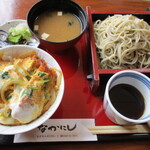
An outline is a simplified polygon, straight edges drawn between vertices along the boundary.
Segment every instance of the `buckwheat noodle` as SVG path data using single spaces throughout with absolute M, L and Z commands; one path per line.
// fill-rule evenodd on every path
M 105 21 L 97 20 L 94 24 L 94 35 L 96 43 L 95 43 L 97 48 L 100 62 L 100 68 L 107 69 L 123 69 L 142 68 L 146 68 L 150 67 L 150 27 L 147 22 L 132 15 L 114 15 L 109 17 L 104 20 Z

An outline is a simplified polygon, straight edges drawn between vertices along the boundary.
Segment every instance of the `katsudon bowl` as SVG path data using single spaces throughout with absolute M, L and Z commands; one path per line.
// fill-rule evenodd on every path
M 18 56 L 26 54 L 31 54 L 34 50 L 34 54 L 35 54 L 35 52 L 39 59 L 44 61 L 48 67 L 49 68 L 54 68 L 58 71 L 59 71 L 56 76 L 57 76 L 57 80 L 59 78 L 60 79 L 56 81 L 59 81 L 59 87 L 57 87 L 57 95 L 54 101 L 46 111 L 32 121 L 28 123 L 23 124 L 11 125 L 0 124 L 0 134 L 5 135 L 12 135 L 29 131 L 39 126 L 51 117 L 55 112 L 59 106 L 62 100 L 63 95 L 64 91 L 64 80 L 62 71 L 59 65 L 55 59 L 49 54 L 43 50 L 42 49 L 29 46 L 21 45 L 16 45 L 14 46 L 10 46 L 3 48 L 0 50 L 1 58 L 4 60 L 12 60 L 12 59 L 17 57 Z M 9 101 L 9 108 L 11 103 L 12 110 L 13 110 L 16 104 L 12 99 L 10 99 L 8 100 L 12 102 L 10 103 Z M 23 117 L 30 117 L 30 112 L 31 111 L 26 109 L 26 111 L 30 111 L 28 112 L 24 112 L 26 116 Z M 11 110 L 11 115 L 7 117 L 9 117 L 13 116 Z M 10 73 L 10 81 L 11 79 L 12 75 Z M 39 110 L 40 109 L 37 109 L 37 113 Z M 61 78 L 58 77 L 60 77 L 60 73 L 61 74 Z M 52 79 L 52 77 L 50 81 L 51 83 Z M 1 109 L 0 111 L 1 111 L 0 113 L 3 111 Z M 35 112 L 34 110 L 32 113 Z M 0 116 L 1 118 L 2 116 L 0 115 Z M 21 93 L 19 96 L 20 97 Z M 2 122 L 2 117 L 1 119 Z M 32 104 L 34 104 L 33 102 Z M 20 106 L 19 104 L 18 106 Z M 21 110 L 23 110 L 22 108 Z M 21 111 L 20 113 L 22 113 Z M 4 119 L 3 121 L 5 121 Z M 2 64 L 1 65 L 2 67 Z M 13 79 L 14 81 L 14 78 Z M 17 101 L 18 103 L 18 100 Z
M 40 40 L 40 44 L 43 48 L 55 53 L 63 53 L 76 44 L 80 39 L 84 33 L 87 27 L 87 21 L 88 21 L 86 12 L 84 10 L 80 5 L 71 0 L 41 0 L 31 7 L 27 15 L 27 21 L 29 28 L 34 36 L 38 38 Z M 50 13 L 55 12 L 57 13 L 54 20 L 54 15 Z M 40 20 L 38 26 L 35 22 L 39 19 Z M 48 21 L 48 18 L 49 20 L 51 16 L 52 20 L 53 21 Z M 78 28 L 80 28 L 80 32 L 79 30 L 77 31 Z M 44 18 L 44 15 L 42 14 L 46 14 Z M 64 22 L 66 19 L 66 23 Z M 63 36 L 64 34 L 64 37 L 60 37 Z

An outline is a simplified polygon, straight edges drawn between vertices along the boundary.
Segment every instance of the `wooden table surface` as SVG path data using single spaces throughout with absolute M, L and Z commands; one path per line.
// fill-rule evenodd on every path
M 94 142 L 79 142 L 71 143 L 73 142 L 61 143 L 49 143 L 29 144 L 9 145 L 5 145 L 0 147 L 0 149 L 4 148 L 2 149 L 20 150 L 20 149 L 24 150 L 28 149 L 29 150 L 35 150 L 33 149 L 40 150 L 46 150 L 50 149 L 63 150 L 69 150 L 73 149 L 80 150 L 78 149 L 87 150 L 97 149 L 108 150 L 127 150 L 125 149 L 132 150 L 141 150 L 141 149 L 145 150 L 149 150 L 150 148 L 150 140 L 141 139 L 139 140 L 130 140 L 120 141 Z M 123 11 L 143 11 L 150 7 L 150 0 L 99 0 L 73 0 L 78 3 L 85 9 L 86 6 L 91 6 L 92 9 L 99 10 L 113 10 L 118 11 L 116 10 Z M 31 6 L 39 0 L 0 0 L 0 23 L 13 19 L 26 19 L 27 14 Z

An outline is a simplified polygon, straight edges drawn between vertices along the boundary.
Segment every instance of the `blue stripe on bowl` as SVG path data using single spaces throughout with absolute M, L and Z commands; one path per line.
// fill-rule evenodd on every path
M 116 77 L 112 80 L 112 83 L 116 80 L 123 77 L 128 77 L 136 79 L 142 82 L 143 83 L 150 89 L 150 82 L 145 78 L 144 77 L 137 74 L 127 73 L 128 74 L 123 74 Z

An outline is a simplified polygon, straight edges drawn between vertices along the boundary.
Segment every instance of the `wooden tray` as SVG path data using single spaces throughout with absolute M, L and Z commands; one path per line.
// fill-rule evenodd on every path
M 141 126 L 144 127 L 144 132 L 143 130 L 139 132 L 134 128 L 136 127 L 129 127 L 131 132 L 125 133 L 125 129 L 119 127 L 120 133 L 117 132 L 115 128 L 119 128 L 107 118 L 103 109 L 103 96 L 106 82 L 103 80 L 98 96 L 94 95 L 91 91 L 91 83 L 88 79 L 87 81 L 87 77 L 91 72 L 91 52 L 89 42 L 89 33 L 87 29 L 87 31 L 76 45 L 67 52 L 64 54 L 58 54 L 50 53 L 58 62 L 60 65 L 64 74 L 65 84 L 65 90 L 63 98 L 61 103 L 59 107 L 52 117 L 50 118 L 57 119 L 81 119 L 91 118 L 95 119 L 95 121 L 96 127 L 88 127 L 89 129 L 93 134 L 97 134 L 99 141 L 120 140 L 133 139 L 150 138 L 149 134 L 149 130 L 147 130 L 147 126 L 143 125 Z M 13 136 L 8 136 L 0 135 L 0 144 L 2 145 L 9 144 L 13 144 Z M 109 131 L 110 132 L 107 131 L 110 127 L 113 128 L 113 133 Z M 108 132 L 104 134 L 104 130 Z M 96 133 L 92 132 L 95 131 L 96 129 Z M 101 132 L 99 129 L 100 126 Z M 126 130 L 129 130 L 128 127 Z M 98 131 L 97 133 L 97 129 L 98 127 Z M 42 46 L 39 47 L 42 48 Z

